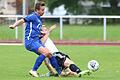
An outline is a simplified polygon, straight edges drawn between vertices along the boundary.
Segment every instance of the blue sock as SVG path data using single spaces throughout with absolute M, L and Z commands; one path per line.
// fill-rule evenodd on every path
M 59 66 L 55 57 L 53 56 L 49 59 L 51 64 L 54 68 L 55 68 L 59 75 L 61 74 L 61 70 Z
M 42 54 L 41 55 L 40 54 L 38 58 L 37 58 L 33 68 L 33 71 L 37 71 L 37 70 L 42 63 L 46 57 Z

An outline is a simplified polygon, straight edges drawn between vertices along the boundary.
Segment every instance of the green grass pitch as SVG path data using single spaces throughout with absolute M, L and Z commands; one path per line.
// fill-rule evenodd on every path
M 73 40 L 88 41 L 103 41 L 103 25 L 70 25 L 64 24 L 63 27 L 63 39 L 66 40 Z M 120 39 L 120 34 L 119 36 L 120 30 L 120 24 L 117 24 L 113 25 L 107 25 L 107 31 L 106 33 L 107 37 L 107 41 L 119 41 Z M 1 25 L 0 23 L 0 40 L 14 40 L 15 38 L 15 29 L 13 30 L 9 29 L 8 26 L 9 25 Z M 53 32 L 52 32 L 50 37 L 55 40 L 59 40 L 60 38 L 60 28 L 58 24 L 57 27 Z M 18 28 L 18 39 L 20 40 L 24 40 L 22 39 L 23 37 L 23 33 L 24 33 L 22 28 L 20 25 Z M 47 27 L 49 27 L 52 25 L 50 24 L 46 24 Z
M 82 69 L 87 69 L 87 63 L 88 61 L 93 59 L 97 60 L 100 64 L 100 67 L 98 71 L 89 76 L 85 75 L 85 76 L 78 78 L 80 77 L 48 77 L 34 78 L 29 75 L 28 76 L 28 71 L 30 70 L 34 63 L 37 56 L 37 55 L 26 50 L 25 50 L 23 46 L 0 46 L 0 80 L 119 80 L 120 78 L 120 46 L 68 46 L 58 45 L 59 50 L 68 54 L 75 63 Z M 41 74 L 47 73 L 48 71 L 44 64 L 44 62 L 40 67 L 38 71 Z

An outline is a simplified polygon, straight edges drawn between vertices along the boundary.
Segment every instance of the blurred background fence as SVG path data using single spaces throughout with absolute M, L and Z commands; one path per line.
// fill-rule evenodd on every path
M 48 27 L 52 26 L 53 24 L 57 24 L 57 28 L 53 31 L 50 37 L 54 40 L 75 40 L 83 42 L 115 42 L 119 42 L 120 40 L 120 35 L 119 37 L 120 29 L 119 31 L 120 25 L 119 23 L 112 24 L 108 21 L 113 19 L 115 20 L 119 20 L 120 16 L 43 16 L 43 23 Z M 17 20 L 23 17 L 23 15 L 0 15 L 0 42 L 23 42 L 24 38 L 24 31 L 25 25 L 22 25 L 18 27 L 14 30 L 9 29 L 8 26 L 13 23 Z
M 18 42 L 22 43 L 23 41 L 24 35 L 24 31 L 25 25 L 22 25 L 14 30 L 9 29 L 8 26 L 13 23 L 17 20 L 24 17 L 25 15 L 30 14 L 33 10 L 34 12 L 34 4 L 39 1 L 45 1 L 46 4 L 45 13 L 43 17 L 43 23 L 47 26 L 45 27 L 49 27 L 54 24 L 57 24 L 58 27 L 51 33 L 50 37 L 54 40 L 75 40 L 83 42 L 120 42 L 120 34 L 119 36 L 120 30 L 120 1 L 118 0 L 62 0 L 64 1 L 58 0 L 0 0 L 0 42 Z M 74 5 L 75 6 L 70 6 L 70 5 Z

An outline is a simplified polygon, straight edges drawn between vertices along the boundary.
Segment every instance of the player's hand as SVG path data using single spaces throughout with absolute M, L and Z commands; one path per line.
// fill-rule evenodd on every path
M 10 25 L 9 27 L 10 29 L 14 29 L 16 27 L 14 25 Z
M 46 25 L 42 25 L 42 29 L 41 34 L 46 34 L 48 31 L 46 27 L 44 26 Z

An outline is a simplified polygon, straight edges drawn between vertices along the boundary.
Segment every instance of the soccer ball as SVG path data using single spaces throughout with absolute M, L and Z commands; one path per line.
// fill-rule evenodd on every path
M 99 65 L 98 61 L 94 60 L 92 60 L 88 62 L 88 68 L 93 71 L 97 71 L 99 69 Z

